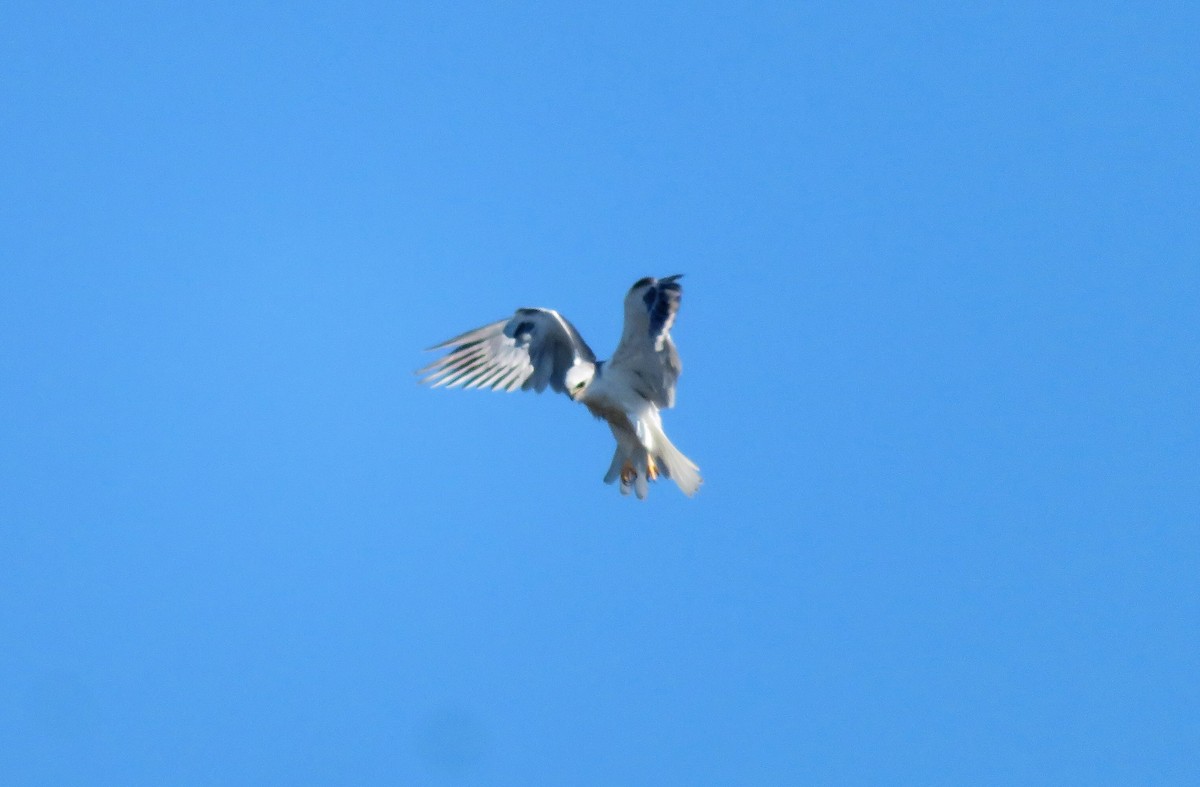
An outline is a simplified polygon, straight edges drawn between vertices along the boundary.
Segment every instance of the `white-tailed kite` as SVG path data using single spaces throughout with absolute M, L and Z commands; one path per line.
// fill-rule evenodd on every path
M 450 348 L 448 354 L 417 372 L 428 385 L 513 391 L 518 389 L 542 392 L 547 386 L 586 406 L 592 414 L 608 423 L 618 444 L 604 483 L 619 479 L 623 496 L 634 490 L 640 500 L 646 498 L 649 482 L 661 475 L 672 479 L 686 495 L 693 496 L 702 482 L 697 466 L 673 446 L 663 430 L 659 409 L 674 406 L 676 382 L 682 365 L 669 333 L 680 305 L 682 289 L 677 275 L 657 280 L 648 276 L 636 282 L 625 297 L 623 334 L 611 360 L 600 362 L 573 326 L 554 309 L 519 308 L 511 318 L 488 324 L 430 348 L 435 351 Z

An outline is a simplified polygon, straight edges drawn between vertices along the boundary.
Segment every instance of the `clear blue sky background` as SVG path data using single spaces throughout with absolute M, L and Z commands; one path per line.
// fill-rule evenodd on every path
M 961 3 L 691 4 L 197 3 L 190 7 L 90 2 L 5 2 L 0 14 L 0 776 L 3 784 L 374 784 L 1195 783 L 1200 777 L 1200 61 L 1196 3 L 1019 3 L 964 11 Z M 637 277 L 685 272 L 684 308 L 674 332 L 686 366 L 667 431 L 702 466 L 707 484 L 694 500 L 661 483 L 642 504 L 600 483 L 613 449 L 609 431 L 563 397 L 432 391 L 413 384 L 423 347 L 529 304 L 561 309 L 604 357 L 619 336 L 621 297 Z

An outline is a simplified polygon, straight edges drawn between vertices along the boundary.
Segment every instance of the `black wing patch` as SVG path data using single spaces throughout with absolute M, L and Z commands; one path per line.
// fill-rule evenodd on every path
M 671 321 L 679 309 L 682 295 L 682 288 L 678 281 L 681 275 L 674 275 L 654 282 L 644 294 L 643 299 L 649 315 L 649 332 L 652 337 L 656 337 L 665 330 L 669 330 Z

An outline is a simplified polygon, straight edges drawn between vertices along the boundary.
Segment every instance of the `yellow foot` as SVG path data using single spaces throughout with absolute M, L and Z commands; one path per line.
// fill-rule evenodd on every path
M 626 461 L 621 470 L 620 475 L 621 483 L 626 486 L 631 485 L 637 476 L 637 472 L 630 462 Z
M 657 479 L 659 472 L 653 457 L 649 456 L 647 458 L 648 462 L 647 475 L 648 479 L 652 481 Z

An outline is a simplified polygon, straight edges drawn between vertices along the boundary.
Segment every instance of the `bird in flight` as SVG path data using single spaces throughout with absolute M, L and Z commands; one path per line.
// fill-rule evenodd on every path
M 678 274 L 661 279 L 649 277 L 636 281 L 625 297 L 623 334 L 611 359 L 599 362 L 572 324 L 553 309 L 519 308 L 512 317 L 477 328 L 428 349 L 448 353 L 416 373 L 430 386 L 543 391 L 548 387 L 587 407 L 593 415 L 607 422 L 616 440 L 616 451 L 603 481 L 610 484 L 619 478 L 621 495 L 634 491 L 639 499 L 646 499 L 649 483 L 660 476 L 672 479 L 687 496 L 695 494 L 702 482 L 698 467 L 672 444 L 663 430 L 660 410 L 674 406 L 676 382 L 681 372 L 681 361 L 669 333 L 679 309 L 682 292 Z

